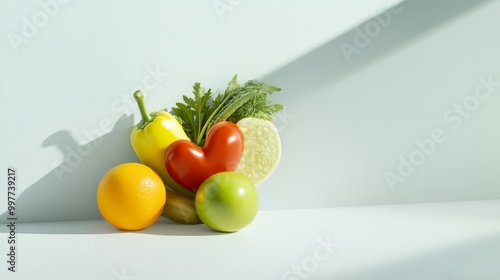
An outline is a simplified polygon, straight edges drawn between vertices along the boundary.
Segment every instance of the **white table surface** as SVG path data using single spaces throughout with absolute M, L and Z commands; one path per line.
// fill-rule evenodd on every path
M 162 218 L 150 228 L 136 232 L 125 232 L 117 230 L 102 220 L 17 224 L 18 260 L 17 273 L 8 272 L 5 260 L 0 267 L 0 279 L 227 279 L 437 279 L 441 280 L 500 279 L 500 200 L 486 201 L 338 208 L 277 211 L 260 211 L 251 225 L 237 233 L 225 234 L 214 232 L 204 225 L 189 226 L 172 223 Z M 0 250 L 4 258 L 7 251 L 6 226 L 2 224 Z M 333 245 L 326 249 L 320 246 L 329 242 Z M 292 269 L 298 273 L 294 276 Z

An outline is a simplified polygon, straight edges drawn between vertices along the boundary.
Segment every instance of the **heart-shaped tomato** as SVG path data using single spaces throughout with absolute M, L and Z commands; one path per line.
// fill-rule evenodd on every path
M 215 124 L 208 131 L 204 147 L 202 148 L 187 140 L 178 140 L 172 143 L 167 149 L 165 153 L 165 166 L 170 176 L 179 184 L 183 187 L 195 193 L 201 184 L 210 176 L 217 173 L 227 171 L 234 171 L 237 167 L 241 159 L 244 147 L 244 137 L 238 126 L 231 122 L 223 121 Z

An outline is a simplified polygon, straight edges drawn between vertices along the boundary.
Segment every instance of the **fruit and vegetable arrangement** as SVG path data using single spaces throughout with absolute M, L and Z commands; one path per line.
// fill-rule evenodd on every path
M 238 84 L 236 74 L 228 84 L 224 92 L 213 94 L 211 89 L 205 90 L 198 82 L 193 85 L 193 97 L 183 96 L 183 102 L 178 102 L 171 110 L 165 109 L 149 113 L 146 108 L 143 92 L 135 91 L 134 97 L 138 105 L 142 120 L 131 130 L 130 141 L 133 149 L 141 163 L 130 162 L 121 164 L 108 170 L 99 183 L 97 190 L 97 203 L 100 213 L 107 222 L 122 230 L 141 230 L 153 224 L 162 216 L 170 220 L 184 224 L 198 224 L 203 223 L 214 230 L 224 232 L 235 232 L 249 225 L 257 215 L 258 205 L 258 196 L 256 187 L 267 179 L 277 167 L 281 154 L 281 145 L 278 131 L 272 122 L 274 114 L 283 109 L 283 105 L 272 103 L 268 97 L 280 88 L 255 80 L 251 80 L 242 85 Z

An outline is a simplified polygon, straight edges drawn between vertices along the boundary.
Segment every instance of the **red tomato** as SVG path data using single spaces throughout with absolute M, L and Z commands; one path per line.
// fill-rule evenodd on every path
M 215 124 L 208 131 L 204 147 L 202 148 L 187 140 L 178 140 L 172 143 L 167 149 L 165 153 L 165 166 L 170 176 L 179 184 L 183 187 L 195 193 L 201 184 L 210 176 L 217 173 L 227 171 L 235 171 L 241 159 L 244 147 L 244 138 L 242 133 L 238 126 L 231 122 L 224 121 Z

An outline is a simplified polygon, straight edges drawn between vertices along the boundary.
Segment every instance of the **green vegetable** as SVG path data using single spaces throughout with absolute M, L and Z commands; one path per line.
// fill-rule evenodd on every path
M 251 117 L 258 118 L 270 121 L 273 121 L 273 114 L 283 110 L 284 106 L 281 104 L 271 104 L 267 94 L 259 94 L 245 103 L 233 113 L 231 115 L 227 120 L 236 123 L 240 120 L 247 117 Z
M 271 120 L 273 114 L 283 109 L 283 105 L 279 104 L 272 104 L 267 96 L 282 89 L 256 80 L 247 81 L 242 87 L 237 82 L 237 76 L 235 75 L 228 84 L 224 93 L 218 93 L 213 99 L 211 89 L 205 90 L 199 83 L 195 83 L 193 87 L 194 98 L 183 96 L 184 103 L 176 103 L 176 107 L 172 108 L 171 113 L 178 119 L 187 135 L 193 143 L 203 147 L 207 131 L 216 123 L 227 120 L 235 123 L 241 119 L 247 117 L 253 117 Z

